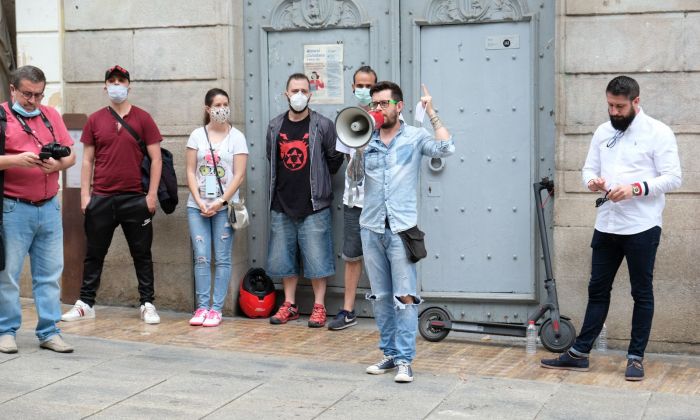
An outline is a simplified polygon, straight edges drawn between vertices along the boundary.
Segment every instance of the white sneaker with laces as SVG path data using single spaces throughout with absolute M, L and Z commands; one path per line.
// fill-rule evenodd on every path
M 86 319 L 95 319 L 95 310 L 87 304 L 80 300 L 77 300 L 73 307 L 67 312 L 61 316 L 61 320 L 65 322 L 76 321 Z
M 145 323 L 150 324 L 160 324 L 160 318 L 158 314 L 154 305 L 150 302 L 146 302 L 145 304 L 140 306 L 140 314 L 141 318 Z

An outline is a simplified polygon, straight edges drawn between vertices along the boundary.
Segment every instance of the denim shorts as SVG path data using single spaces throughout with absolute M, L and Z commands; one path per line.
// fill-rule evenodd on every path
M 363 255 L 359 221 L 362 209 L 358 207 L 353 207 L 351 208 L 346 205 L 344 208 L 344 228 L 343 245 L 342 258 L 346 261 L 357 261 L 361 260 Z
M 329 207 L 301 219 L 292 219 L 284 213 L 271 210 L 270 226 L 271 230 L 269 239 L 266 271 L 269 276 L 275 278 L 291 277 L 300 275 L 300 261 L 303 268 L 304 277 L 311 279 L 317 279 L 335 275 L 335 265 L 333 253 L 331 212 Z M 300 256 L 298 250 L 302 251 Z

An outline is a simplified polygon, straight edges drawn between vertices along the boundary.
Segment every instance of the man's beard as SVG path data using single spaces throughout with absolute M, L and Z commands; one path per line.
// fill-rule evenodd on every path
M 394 127 L 397 121 L 398 117 L 397 118 L 397 113 L 391 113 L 390 115 L 386 115 L 384 121 L 384 122 L 381 127 L 381 128 L 388 129 Z
M 635 109 L 632 107 L 629 114 L 625 116 L 615 116 L 609 115 L 610 120 L 613 127 L 617 130 L 621 131 L 625 131 L 631 124 L 636 116 Z

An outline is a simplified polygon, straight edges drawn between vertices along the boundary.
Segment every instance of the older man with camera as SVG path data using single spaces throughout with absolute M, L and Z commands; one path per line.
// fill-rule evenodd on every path
M 40 104 L 43 97 L 46 81 L 44 74 L 38 67 L 24 66 L 17 69 L 11 74 L 10 83 L 11 102 L 0 104 L 0 119 L 2 126 L 0 133 L 0 185 L 4 186 L 3 213 L 0 231 L 3 237 L 2 260 L 4 267 L 0 274 L 0 353 L 14 353 L 18 351 L 14 335 L 21 326 L 20 279 L 25 256 L 29 254 L 34 299 L 38 319 L 35 333 L 40 342 L 40 347 L 62 353 L 72 352 L 73 348 L 64 342 L 56 325 L 61 316 L 59 280 L 63 269 L 63 233 L 58 190 L 59 172 L 75 164 L 75 156 L 69 149 L 73 142 L 58 112 L 54 109 Z

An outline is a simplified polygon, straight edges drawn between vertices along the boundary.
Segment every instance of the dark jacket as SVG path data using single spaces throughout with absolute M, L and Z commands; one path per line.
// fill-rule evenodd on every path
M 309 140 L 311 198 L 313 210 L 317 211 L 330 206 L 333 198 L 331 175 L 336 173 L 343 163 L 344 155 L 336 150 L 336 131 L 333 121 L 310 109 Z M 270 162 L 270 181 L 268 207 L 271 208 L 276 182 L 276 163 L 278 158 L 277 147 L 277 139 L 287 111 L 270 120 L 266 137 L 267 157 Z M 274 156 L 274 161 L 270 158 Z

